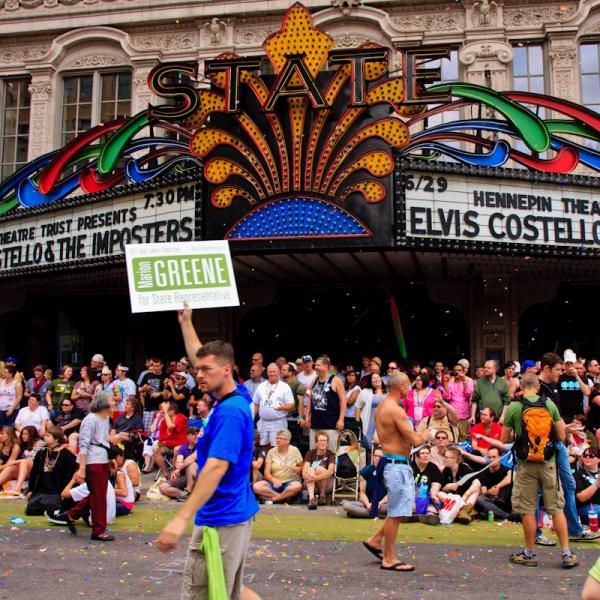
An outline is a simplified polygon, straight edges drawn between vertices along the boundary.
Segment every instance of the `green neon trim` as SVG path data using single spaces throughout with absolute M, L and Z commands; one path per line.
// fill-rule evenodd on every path
M 146 110 L 133 117 L 129 122 L 128 122 L 114 133 L 105 144 L 98 161 L 97 171 L 102 175 L 112 172 L 121 157 L 123 150 L 132 138 L 142 129 L 146 126 L 149 120 Z
M 8 212 L 18 207 L 19 203 L 17 199 L 15 193 L 7 198 L 0 200 L 0 215 Z
M 575 135 L 598 141 L 600 141 L 600 135 L 594 131 L 588 126 L 584 124 L 569 120 L 562 120 L 558 119 L 556 120 L 546 120 L 545 123 L 547 128 L 550 133 L 559 133 Z
M 543 121 L 533 113 L 525 107 L 502 96 L 498 93 L 485 87 L 473 84 L 439 84 L 427 88 L 427 92 L 438 93 L 449 93 L 454 96 L 477 100 L 492 107 L 500 113 L 510 122 L 514 125 L 521 135 L 526 145 L 534 152 L 542 152 L 548 149 L 550 142 L 550 134 Z

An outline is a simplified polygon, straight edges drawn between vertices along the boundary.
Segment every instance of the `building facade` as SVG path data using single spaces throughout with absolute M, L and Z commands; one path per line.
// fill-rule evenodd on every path
M 449 187 L 454 210 L 460 210 L 459 187 L 468 180 L 470 198 L 482 197 L 482 205 L 504 187 L 523 185 L 527 197 L 545 198 L 566 186 L 583 186 L 582 197 L 593 204 L 597 173 L 583 162 L 567 176 L 539 176 L 511 161 L 494 170 L 460 168 L 452 160 L 424 170 L 411 161 L 397 161 L 390 212 L 389 243 L 312 245 L 280 242 L 272 247 L 246 245 L 233 247 L 242 307 L 202 314 L 202 325 L 207 337 L 235 338 L 243 353 L 273 347 L 286 354 L 301 344 L 308 352 L 338 352 L 340 360 L 382 348 L 389 354 L 396 352 L 388 305 L 391 296 L 399 303 L 409 354 L 422 360 L 467 355 L 476 363 L 490 357 L 501 360 L 531 357 L 544 350 L 573 346 L 586 356 L 600 352 L 590 320 L 600 272 L 593 244 L 568 232 L 563 246 L 555 239 L 542 240 L 528 251 L 512 235 L 522 221 L 505 226 L 507 213 L 480 245 L 457 232 L 440 242 L 439 223 L 429 226 L 425 198 L 411 192 L 412 178 L 431 177 Z M 0 0 L 0 179 L 6 180 L 15 170 L 73 141 L 81 132 L 166 102 L 148 87 L 148 76 L 159 63 L 175 61 L 204 63 L 218 55 L 264 56 L 263 41 L 278 29 L 291 1 L 197 2 L 171 0 Z M 305 0 L 315 26 L 329 34 L 338 50 L 374 43 L 387 49 L 391 73 L 402 71 L 406 48 L 449 47 L 449 58 L 440 61 L 442 83 L 463 82 L 502 91 L 545 94 L 600 112 L 600 0 L 554 3 L 521 1 L 405 1 L 371 2 Z M 145 354 L 172 350 L 166 337 L 173 324 L 169 315 L 141 317 L 129 315 L 123 263 L 108 262 L 83 269 L 73 265 L 59 273 L 29 272 L 2 280 L 5 292 L 0 299 L 0 352 L 16 353 L 28 360 L 80 361 L 94 351 L 140 363 Z M 444 112 L 415 127 L 417 131 L 476 116 L 472 107 L 461 106 Z M 218 221 L 206 211 L 201 217 L 190 203 L 177 218 Z M 123 188 L 116 196 L 123 207 L 145 190 Z M 202 193 L 190 189 L 196 179 L 189 175 L 178 180 L 200 204 Z M 111 323 L 110 345 L 104 339 L 107 320 Z M 538 113 L 547 118 L 551 109 L 538 107 Z M 555 158 L 556 150 L 541 154 L 542 158 Z

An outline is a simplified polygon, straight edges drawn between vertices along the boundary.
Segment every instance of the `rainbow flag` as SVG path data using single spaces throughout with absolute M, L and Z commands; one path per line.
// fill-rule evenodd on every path
M 388 300 L 392 321 L 401 359 L 407 359 L 407 353 L 406 344 L 403 331 L 397 304 L 395 299 L 388 291 Z

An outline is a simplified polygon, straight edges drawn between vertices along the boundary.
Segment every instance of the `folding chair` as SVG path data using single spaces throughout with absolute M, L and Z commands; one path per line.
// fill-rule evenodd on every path
M 335 502 L 336 497 L 358 500 L 359 490 L 359 476 L 361 456 L 359 442 L 354 432 L 348 429 L 340 431 L 336 449 L 336 467 L 332 497 L 332 501 Z M 347 456 L 354 468 L 354 475 L 349 477 L 345 474 L 341 477 L 340 472 L 340 457 Z M 347 464 L 347 459 L 343 461 Z

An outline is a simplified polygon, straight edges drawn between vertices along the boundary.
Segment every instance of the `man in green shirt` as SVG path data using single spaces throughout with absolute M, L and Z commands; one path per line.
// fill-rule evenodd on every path
M 473 426 L 476 422 L 477 412 L 490 407 L 494 410 L 495 414 L 500 416 L 498 422 L 503 424 L 507 408 L 510 401 L 508 386 L 505 380 L 497 376 L 498 364 L 496 360 L 487 360 L 484 365 L 484 377 L 477 380 L 471 399 L 471 416 L 469 423 Z
M 524 461 L 519 460 L 514 476 L 512 496 L 512 510 L 521 514 L 525 540 L 524 551 L 509 556 L 512 563 L 533 567 L 538 566 L 535 552 L 536 516 L 539 488 L 542 490 L 544 507 L 547 513 L 552 516 L 554 530 L 557 534 L 561 548 L 562 560 L 561 567 L 572 568 L 578 564 L 578 559 L 569 548 L 569 537 L 566 519 L 563 512 L 564 496 L 559 483 L 555 455 L 543 462 Z M 518 439 L 524 425 L 522 418 L 524 405 L 520 400 L 511 403 L 506 412 L 501 441 L 507 443 Z M 521 384 L 525 402 L 534 403 L 539 400 L 539 379 L 534 373 L 526 373 L 523 378 Z M 564 441 L 566 437 L 565 424 L 561 417 L 557 407 L 551 400 L 546 399 L 546 408 L 549 412 L 554 423 L 555 440 Z

